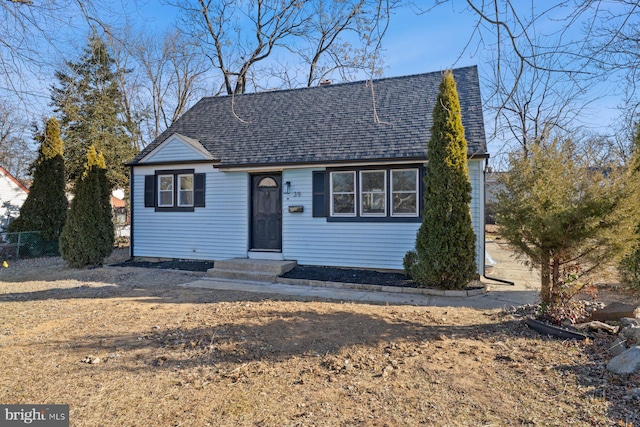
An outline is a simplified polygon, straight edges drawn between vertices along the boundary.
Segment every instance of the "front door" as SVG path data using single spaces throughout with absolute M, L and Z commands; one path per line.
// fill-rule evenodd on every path
M 282 247 L 282 201 L 281 178 L 281 174 L 261 174 L 259 175 L 251 175 L 251 250 L 281 251 Z

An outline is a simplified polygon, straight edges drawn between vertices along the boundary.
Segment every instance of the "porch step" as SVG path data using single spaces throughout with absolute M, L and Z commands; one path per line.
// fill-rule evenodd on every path
M 245 259 L 233 259 L 229 260 L 214 261 L 214 268 L 208 270 L 206 274 L 210 277 L 232 279 L 248 280 L 264 282 L 275 282 L 277 277 L 293 269 L 296 265 L 296 261 L 279 261 L 267 260 Z

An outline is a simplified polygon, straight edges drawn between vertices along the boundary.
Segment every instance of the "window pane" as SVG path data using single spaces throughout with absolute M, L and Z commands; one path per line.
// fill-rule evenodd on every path
M 262 178 L 258 185 L 258 187 L 264 187 L 275 188 L 277 187 L 277 183 L 274 179 L 270 177 Z
M 180 178 L 180 190 L 193 190 L 193 175 L 181 175 Z
M 354 198 L 354 194 L 334 194 L 333 199 L 333 213 L 338 214 L 353 214 L 355 211 Z
M 378 171 L 374 172 L 361 172 L 362 186 L 362 192 L 385 192 L 385 173 L 382 171 Z
M 392 183 L 394 192 L 399 191 L 416 191 L 417 179 L 417 170 L 402 170 L 398 171 L 392 171 Z
M 392 198 L 393 202 L 392 211 L 392 216 L 418 216 L 418 169 L 409 169 L 407 170 L 391 170 L 392 182 Z
M 393 203 L 393 213 L 398 214 L 417 214 L 417 198 L 416 194 L 408 193 L 401 193 L 395 194 L 394 192 Z
M 344 173 L 332 173 L 333 187 L 333 192 L 345 192 L 354 193 L 354 178 L 355 174 L 352 172 L 346 172 Z
M 173 190 L 173 176 L 161 176 L 159 177 L 160 183 L 160 191 L 164 191 Z
M 386 171 L 360 171 L 361 189 L 361 205 L 362 215 L 369 215 L 384 216 L 386 213 Z
M 162 175 L 157 179 L 159 179 L 158 200 L 158 205 L 166 207 L 169 206 L 173 206 L 174 201 L 173 199 L 174 195 L 173 191 L 174 183 L 174 175 Z
M 182 206 L 189 206 L 193 205 L 193 191 L 180 191 L 180 203 L 178 203 Z
M 341 215 L 355 215 L 355 172 L 333 172 L 331 175 L 332 185 L 331 183 L 332 193 L 332 214 Z
M 194 180 L 193 175 L 189 174 L 190 175 L 179 175 L 179 182 L 178 205 L 181 206 L 193 206 L 193 196 Z
M 160 198 L 159 205 L 162 206 L 172 206 L 173 204 L 173 192 L 161 191 L 160 194 Z
M 369 193 L 367 194 L 363 194 L 363 207 L 362 205 L 363 214 L 385 214 L 385 197 L 384 193 Z

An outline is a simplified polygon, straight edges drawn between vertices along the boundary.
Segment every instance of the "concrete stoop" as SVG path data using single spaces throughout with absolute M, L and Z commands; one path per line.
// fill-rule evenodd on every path
M 296 261 L 259 260 L 253 259 L 233 259 L 229 260 L 214 261 L 214 268 L 208 270 L 206 274 L 210 277 L 225 279 L 244 280 L 275 283 L 277 277 L 291 270 L 297 265 Z

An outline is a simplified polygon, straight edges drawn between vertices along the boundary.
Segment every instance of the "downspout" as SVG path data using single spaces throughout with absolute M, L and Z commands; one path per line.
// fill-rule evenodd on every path
M 507 280 L 493 277 L 486 275 L 486 262 L 483 261 L 483 267 L 484 265 L 483 271 L 485 279 L 497 282 L 503 284 L 511 286 L 515 286 L 515 282 Z M 483 172 L 484 176 L 484 180 L 485 190 L 483 193 L 483 203 L 486 208 L 486 176 L 488 172 L 488 157 L 485 161 L 485 167 Z M 486 224 L 485 222 L 486 214 L 484 219 L 483 217 L 483 223 L 485 223 L 485 229 L 484 227 L 482 231 L 483 239 L 486 243 Z M 486 261 L 486 244 L 485 246 L 485 252 L 484 257 Z

